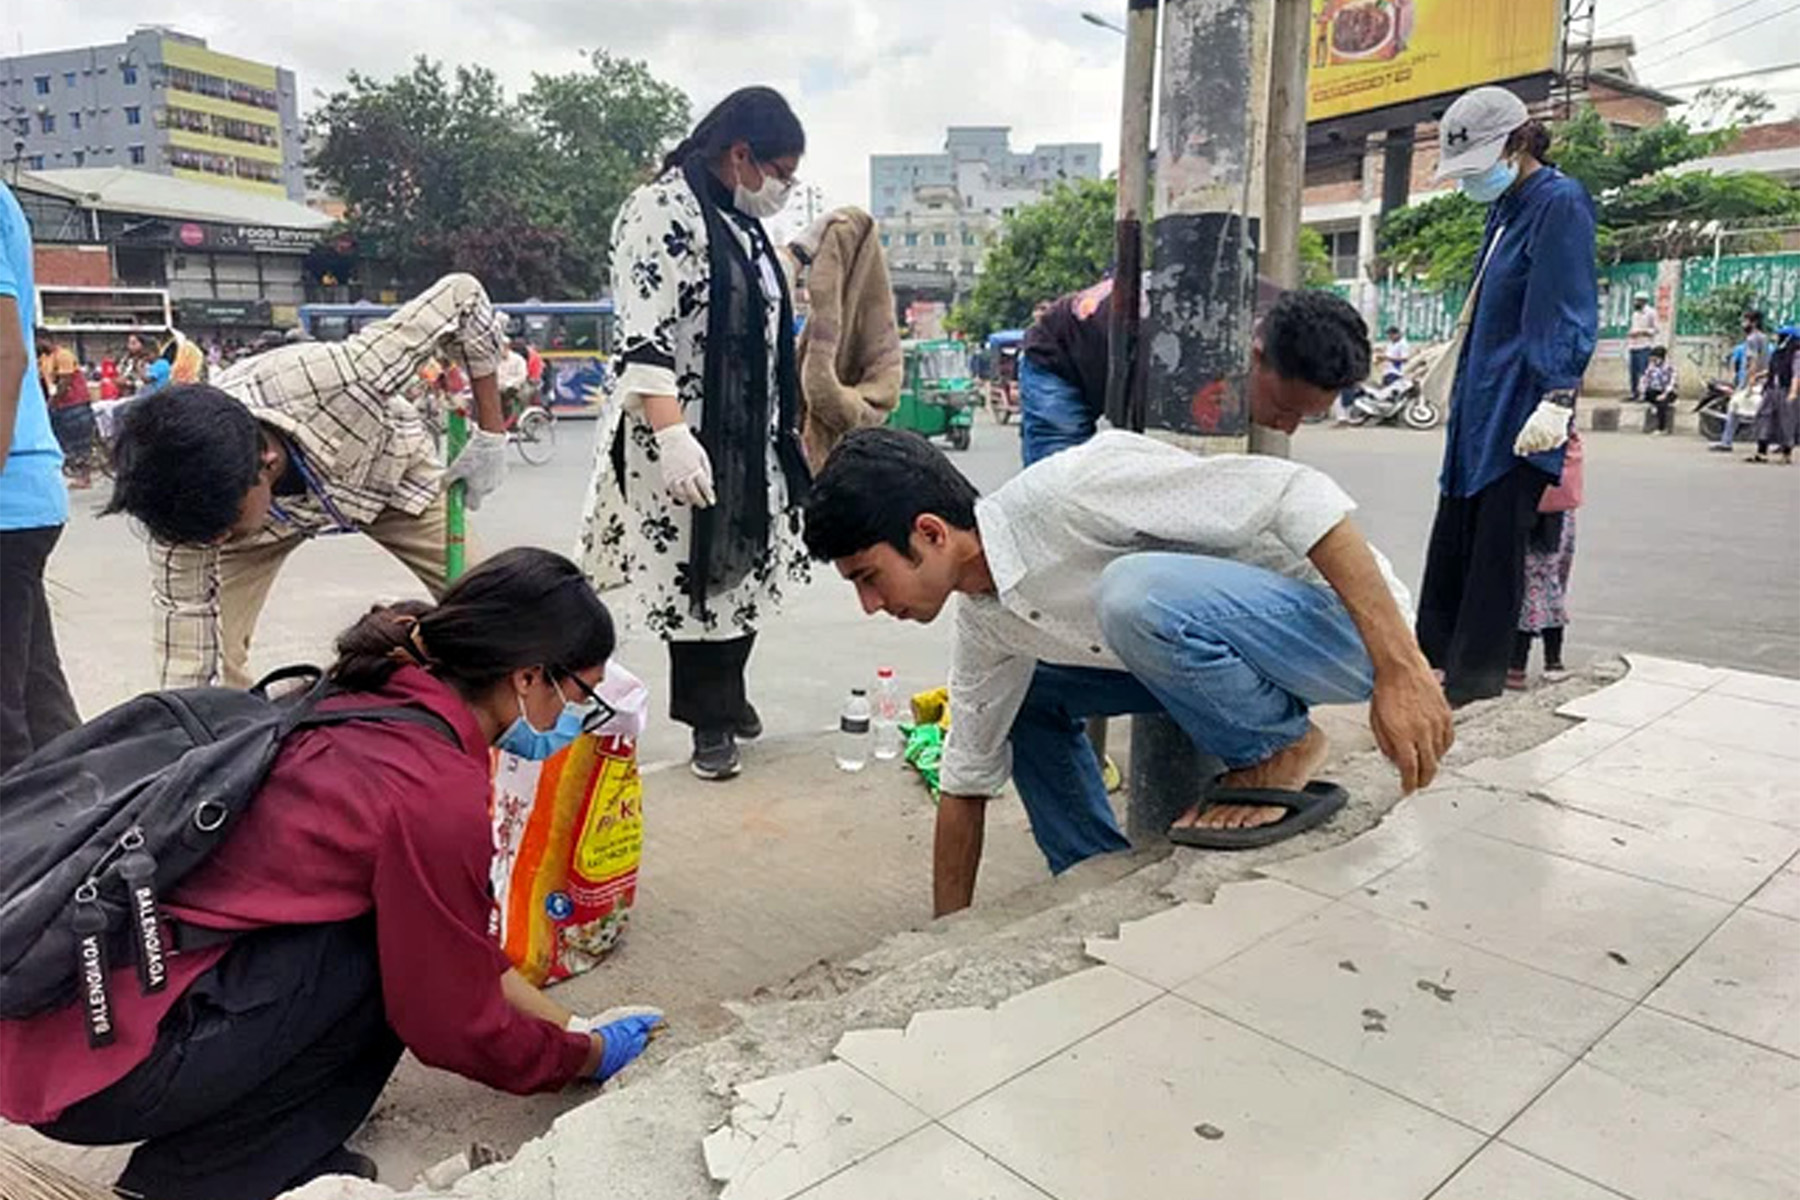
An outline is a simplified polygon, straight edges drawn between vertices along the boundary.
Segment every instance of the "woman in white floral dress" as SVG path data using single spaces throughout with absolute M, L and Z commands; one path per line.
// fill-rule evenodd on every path
M 726 98 L 665 158 L 660 176 L 633 192 L 618 215 L 612 235 L 615 302 L 619 321 L 619 377 L 613 396 L 618 431 L 601 437 L 578 558 L 597 588 L 630 588 L 622 606 L 628 629 L 657 635 L 668 643 L 671 663 L 670 717 L 693 727 L 693 771 L 704 779 L 729 779 L 741 769 L 736 740 L 759 735 L 762 724 L 746 694 L 745 671 L 757 630 L 778 610 L 785 587 L 808 578 L 797 513 L 810 481 L 798 433 L 800 419 L 791 298 L 773 246 L 761 223 L 785 205 L 805 145 L 803 129 L 784 99 L 770 88 L 745 88 Z

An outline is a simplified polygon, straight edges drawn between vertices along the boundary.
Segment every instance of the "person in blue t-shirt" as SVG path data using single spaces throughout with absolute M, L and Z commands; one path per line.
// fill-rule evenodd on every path
M 1510 91 L 1492 86 L 1473 89 L 1450 106 L 1440 125 L 1440 178 L 1455 179 L 1469 197 L 1489 207 L 1466 334 L 1455 369 L 1438 504 L 1418 604 L 1418 640 L 1432 666 L 1442 672 L 1452 706 L 1501 694 L 1523 595 L 1526 547 L 1544 489 L 1560 480 L 1579 387 L 1595 346 L 1598 322 L 1595 207 L 1584 186 L 1547 163 L 1551 134 Z
M 22 210 L 9 187 L 0 182 L 0 674 L 0 772 L 4 772 L 80 721 L 61 667 L 44 586 L 44 566 L 66 523 L 69 503 L 62 473 L 63 457 L 52 429 L 36 366 L 29 352 L 36 318 L 31 239 Z

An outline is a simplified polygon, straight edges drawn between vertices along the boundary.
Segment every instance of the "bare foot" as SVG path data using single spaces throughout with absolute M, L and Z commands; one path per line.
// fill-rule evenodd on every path
M 1303 787 L 1328 756 L 1329 744 L 1326 734 L 1317 726 L 1309 724 L 1307 732 L 1297 741 L 1260 763 L 1226 773 L 1219 782 L 1220 788 L 1267 788 L 1298 791 Z M 1175 828 L 1244 829 L 1264 826 L 1281 820 L 1289 810 L 1276 806 L 1250 805 L 1215 805 L 1202 812 L 1198 803 L 1173 823 Z

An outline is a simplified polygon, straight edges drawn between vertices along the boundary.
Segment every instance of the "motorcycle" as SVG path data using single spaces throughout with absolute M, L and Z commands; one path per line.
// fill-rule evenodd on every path
M 1712 380 L 1707 383 L 1704 394 L 1695 406 L 1699 434 L 1710 443 L 1718 443 L 1722 439 L 1728 418 L 1738 394 L 1731 383 L 1719 380 Z M 1755 406 L 1740 401 L 1740 424 L 1747 424 L 1747 419 L 1755 414 Z
M 1390 373 L 1380 386 L 1358 385 L 1346 396 L 1345 420 L 1351 425 L 1388 424 L 1397 420 L 1410 428 L 1423 431 L 1435 428 L 1444 418 L 1438 406 L 1422 394 L 1422 380 L 1417 375 Z

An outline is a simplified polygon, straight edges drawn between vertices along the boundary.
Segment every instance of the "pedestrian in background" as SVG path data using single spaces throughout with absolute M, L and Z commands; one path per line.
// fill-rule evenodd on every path
M 1594 205 L 1583 186 L 1546 162 L 1551 134 L 1509 90 L 1481 86 L 1452 103 L 1440 126 L 1440 178 L 1456 179 L 1466 195 L 1490 207 L 1471 294 L 1460 328 L 1438 510 L 1431 533 L 1419 605 L 1418 639 L 1430 662 L 1444 675 L 1446 694 L 1453 706 L 1496 695 L 1503 689 L 1523 597 L 1525 553 L 1543 491 L 1561 478 L 1576 394 L 1594 347 L 1598 321 Z
M 1632 309 L 1626 338 L 1631 398 L 1642 399 L 1641 380 L 1649 364 L 1659 333 L 1658 317 L 1647 292 L 1634 293 Z
M 1764 378 L 1761 404 L 1756 417 L 1757 450 L 1746 462 L 1767 463 L 1770 447 L 1775 448 L 1783 465 L 1792 465 L 1794 444 L 1800 436 L 1800 371 L 1796 370 L 1795 356 L 1800 349 L 1800 326 L 1785 326 L 1779 332 L 1779 341 L 1769 360 L 1769 366 Z
M 50 331 L 40 329 L 37 334 L 39 369 L 49 407 L 51 426 L 63 452 L 65 475 L 73 488 L 83 489 L 90 486 L 96 429 L 87 377 L 74 352 L 56 342 Z
M 1761 394 L 1768 370 L 1772 344 L 1764 328 L 1764 318 L 1760 310 L 1749 310 L 1742 315 L 1742 327 L 1744 337 L 1738 375 L 1738 392 L 1748 391 L 1758 398 Z M 1753 421 L 1761 409 L 1760 400 L 1752 400 L 1754 407 L 1739 411 L 1735 395 L 1720 441 L 1708 447 L 1712 452 L 1727 453 L 1733 451 L 1736 432 L 1745 420 Z
M 670 716 L 693 730 L 692 772 L 705 780 L 729 779 L 742 770 L 738 740 L 760 736 L 763 722 L 747 696 L 747 665 L 758 632 L 779 609 L 787 587 L 810 579 L 797 511 L 811 482 L 799 434 L 801 421 L 792 302 L 776 250 L 762 223 L 783 211 L 806 143 L 802 125 L 779 92 L 752 86 L 725 97 L 664 160 L 660 174 L 627 197 L 612 231 L 612 258 L 620 342 L 618 396 L 622 411 L 616 437 L 600 439 L 580 548 L 581 565 L 598 588 L 630 587 L 625 609 L 629 628 L 662 638 L 671 657 Z
M 42 385 L 28 351 L 36 317 L 32 246 L 24 215 L 10 188 L 0 182 L 0 774 L 27 758 L 38 748 L 80 723 L 62 670 L 44 584 L 45 564 L 63 532 L 68 512 L 62 453 L 53 433 Z
M 1677 398 L 1676 369 L 1668 360 L 1666 347 L 1656 346 L 1650 352 L 1649 362 L 1641 378 L 1638 397 L 1649 406 L 1645 432 L 1669 435 L 1674 432 L 1674 408 Z

